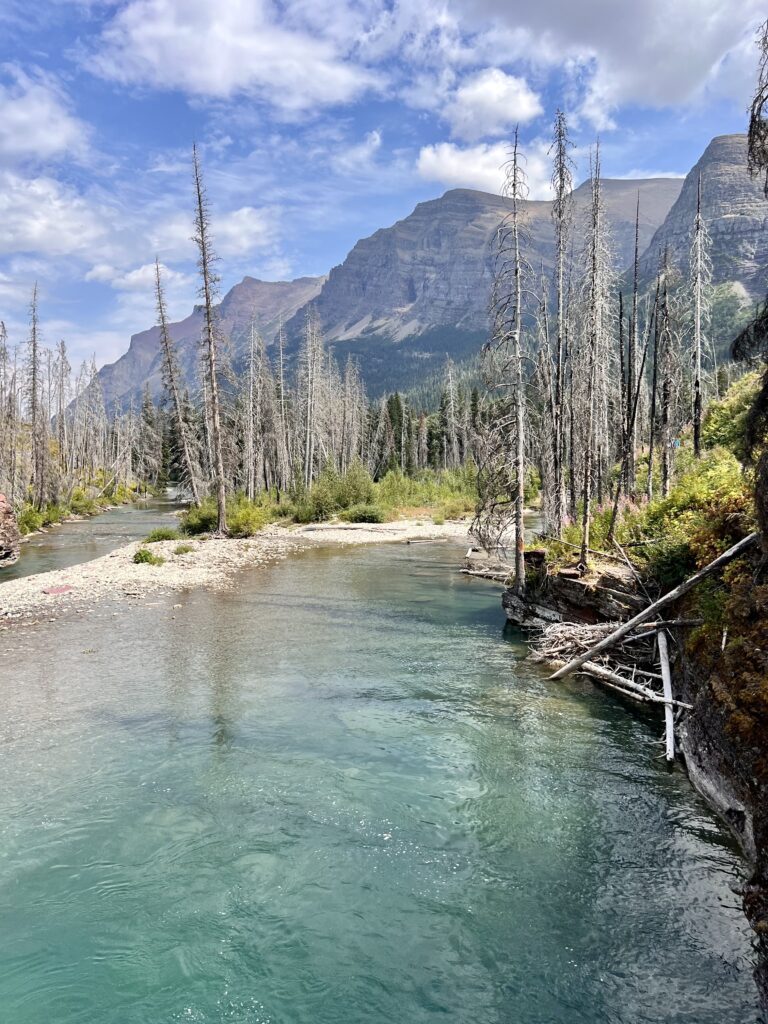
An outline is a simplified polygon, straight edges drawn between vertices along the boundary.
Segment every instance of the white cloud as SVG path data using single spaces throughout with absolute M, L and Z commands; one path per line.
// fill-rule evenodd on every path
M 444 142 L 423 147 L 420 151 L 417 162 L 417 173 L 426 180 L 437 181 L 448 187 L 473 188 L 488 192 L 500 194 L 504 181 L 504 166 L 509 158 L 509 148 L 506 143 L 480 144 L 468 147 L 461 147 L 452 143 Z M 529 197 L 533 199 L 547 199 L 550 195 L 549 176 L 550 172 L 546 154 L 546 145 L 537 143 L 521 151 L 521 164 L 527 176 Z
M 81 157 L 87 149 L 88 128 L 72 114 L 68 100 L 52 79 L 41 74 L 33 77 L 13 65 L 4 65 L 3 70 L 6 81 L 0 83 L 0 161 L 6 163 L 29 159 L 46 160 L 68 154 Z
M 666 0 L 646 0 L 632 4 L 587 0 L 576 4 L 569 0 L 538 0 L 534 5 L 517 0 L 447 0 L 466 32 L 474 28 L 479 40 L 494 27 L 507 29 L 507 50 L 501 62 L 520 60 L 543 65 L 570 67 L 579 86 L 584 90 L 581 112 L 599 128 L 612 126 L 614 112 L 625 103 L 659 107 L 683 105 L 696 98 L 731 51 L 738 50 L 764 14 L 760 0 L 678 0 L 673 5 Z
M 265 0 L 229 0 L 222 4 L 211 4 L 209 0 L 130 0 L 103 30 L 99 52 L 88 57 L 88 66 L 103 76 L 116 81 L 179 90 L 194 96 L 227 99 L 241 92 L 266 99 L 276 107 L 293 114 L 323 106 L 350 102 L 380 82 L 380 77 L 355 61 L 330 33 L 325 38 L 302 27 L 278 24 L 272 5 Z
M 85 280 L 106 283 L 116 290 L 123 292 L 138 292 L 153 295 L 155 287 L 155 263 L 147 263 L 128 271 L 119 271 L 109 264 L 101 263 L 91 268 L 85 275 Z M 160 268 L 163 281 L 166 288 L 171 287 L 192 288 L 194 281 L 193 277 L 180 271 L 175 270 L 161 263 Z
M 526 124 L 544 111 L 539 98 L 530 88 L 524 78 L 507 74 L 499 68 L 487 68 L 466 79 L 459 87 L 445 109 L 444 116 L 450 124 L 453 136 L 471 142 L 487 136 L 498 136 L 506 133 L 516 124 Z
M 53 257 L 67 256 L 86 252 L 104 239 L 106 230 L 96 209 L 74 190 L 47 176 L 26 178 L 11 171 L 0 172 L 0 254 L 32 253 Z
M 366 134 L 362 142 L 350 146 L 333 155 L 332 162 L 335 169 L 345 175 L 359 175 L 370 171 L 376 155 L 381 148 L 382 140 L 381 131 L 373 130 Z

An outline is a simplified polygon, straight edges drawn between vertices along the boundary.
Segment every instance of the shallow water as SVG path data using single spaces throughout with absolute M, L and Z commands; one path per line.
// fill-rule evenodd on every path
M 744 1024 L 758 1020 L 747 927 L 729 886 L 739 877 L 740 861 L 730 840 L 678 771 L 669 773 L 658 759 L 658 717 L 638 715 L 586 683 L 548 683 L 540 670 L 519 660 L 524 650 L 512 634 L 503 634 L 497 589 L 452 572 L 462 550 L 452 545 L 413 544 L 335 552 L 314 550 L 242 575 L 236 592 L 195 592 L 138 606 L 108 605 L 75 624 L 59 621 L 10 639 L 14 650 L 0 658 L 0 1001 L 2 1019 L 17 1024 L 156 1024 L 185 1021 L 299 1024 L 422 1024 L 444 1020 L 465 1024 Z
M 0 569 L 0 583 L 47 571 L 64 568 L 102 556 L 121 546 L 144 537 L 157 526 L 177 525 L 171 514 L 178 507 L 171 500 L 151 499 L 140 503 L 114 508 L 96 516 L 64 523 L 32 536 L 22 544 L 19 560 L 11 566 Z

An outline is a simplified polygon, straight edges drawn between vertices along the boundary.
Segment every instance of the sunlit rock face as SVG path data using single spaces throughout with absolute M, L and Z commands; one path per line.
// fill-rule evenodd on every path
M 746 136 L 741 133 L 716 137 L 708 146 L 700 159 L 686 177 L 679 196 L 653 238 L 642 260 L 644 275 L 654 275 L 665 249 L 682 271 L 687 272 L 697 200 L 698 181 L 701 177 L 702 214 L 711 239 L 711 255 L 714 284 L 733 282 L 740 293 L 752 299 L 764 298 L 768 285 L 768 202 L 763 193 L 762 180 L 751 178 L 746 168 L 747 158 Z

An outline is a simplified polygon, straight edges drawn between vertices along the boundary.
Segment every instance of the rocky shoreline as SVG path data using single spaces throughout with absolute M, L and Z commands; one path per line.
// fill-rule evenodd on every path
M 139 599 L 151 593 L 178 591 L 200 586 L 223 589 L 233 585 L 235 575 L 241 570 L 275 561 L 298 549 L 324 545 L 344 546 L 375 543 L 462 539 L 467 535 L 466 523 L 450 522 L 440 525 L 414 519 L 382 524 L 321 523 L 295 527 L 271 526 L 249 539 L 190 538 L 152 543 L 150 550 L 165 560 L 163 565 L 136 564 L 132 559 L 144 542 L 133 542 L 99 558 L 72 566 L 5 582 L 0 574 L 0 629 L 8 629 L 21 622 L 44 621 L 109 598 Z M 183 553 L 175 553 L 180 544 L 191 549 Z

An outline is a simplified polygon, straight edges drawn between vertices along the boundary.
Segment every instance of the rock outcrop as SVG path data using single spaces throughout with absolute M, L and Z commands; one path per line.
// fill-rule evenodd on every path
M 19 556 L 20 546 L 20 534 L 15 515 L 11 506 L 5 495 L 0 492 L 0 573 L 3 567 L 8 566 L 16 562 Z
M 654 275 L 665 247 L 680 268 L 687 272 L 697 200 L 698 181 L 701 176 L 702 213 L 711 238 L 711 255 L 714 284 L 734 283 L 742 293 L 755 300 L 764 299 L 768 283 L 768 204 L 759 180 L 751 179 L 746 169 L 747 157 L 746 135 L 734 134 L 715 137 L 686 178 L 678 198 L 654 236 L 642 259 L 643 274 L 647 279 Z

